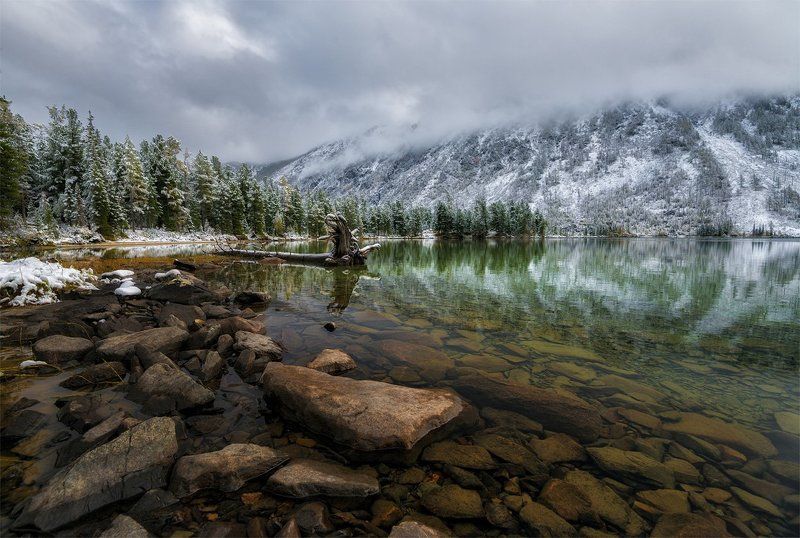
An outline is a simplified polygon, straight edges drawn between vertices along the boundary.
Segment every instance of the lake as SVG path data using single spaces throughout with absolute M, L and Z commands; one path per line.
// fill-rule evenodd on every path
M 622 422 L 636 437 L 662 439 L 661 421 L 668 422 L 677 411 L 729 422 L 783 443 L 778 459 L 798 462 L 796 435 L 800 394 L 800 240 L 636 239 L 548 239 L 544 241 L 386 241 L 380 251 L 371 254 L 366 268 L 326 268 L 291 265 L 272 265 L 212 256 L 213 245 L 186 245 L 101 249 L 84 248 L 47 251 L 45 256 L 100 270 L 168 266 L 174 257 L 216 262 L 216 268 L 197 273 L 202 279 L 233 290 L 266 290 L 273 298 L 267 309 L 267 333 L 285 346 L 284 363 L 304 365 L 325 348 L 338 348 L 353 356 L 359 367 L 351 376 L 420 387 L 449 385 L 453 379 L 477 372 L 517 384 L 569 391 L 605 408 L 604 419 Z M 765 459 L 748 457 L 736 451 L 721 467 L 739 469 L 797 492 L 797 480 L 765 467 Z M 52 380 L 27 381 L 1 384 L 4 402 L 29 392 L 39 399 L 64 395 Z M 797 507 L 774 498 L 785 519 L 756 519 L 750 527 L 779 534 L 797 513 Z M 28 348 L 6 348 L 2 356 L 5 369 L 31 355 Z M 276 248 L 318 253 L 326 248 L 321 243 L 294 243 Z M 757 510 L 742 499 L 719 507 L 737 514 Z M 684 488 L 692 493 L 712 483 L 705 474 L 698 484 Z M 322 327 L 331 320 L 337 325 L 332 333 Z M 435 364 L 425 358 L 426 352 L 437 357 Z

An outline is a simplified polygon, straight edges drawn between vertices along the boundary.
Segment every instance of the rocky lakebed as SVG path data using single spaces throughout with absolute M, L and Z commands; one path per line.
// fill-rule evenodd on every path
M 2 374 L 2 506 L 0 526 L 3 536 L 202 537 L 390 536 L 397 538 L 449 536 L 800 536 L 799 416 L 791 411 L 775 411 L 769 430 L 730 420 L 690 398 L 679 398 L 634 372 L 609 365 L 591 353 L 552 351 L 572 358 L 549 362 L 547 372 L 569 382 L 548 387 L 521 381 L 508 373 L 525 360 L 517 342 L 505 342 L 505 357 L 481 356 L 480 337 L 464 330 L 458 338 L 465 353 L 457 362 L 437 348 L 409 337 L 381 340 L 384 368 L 364 367 L 357 354 L 334 345 L 301 361 L 282 362 L 296 344 L 272 330 L 268 295 L 256 289 L 236 292 L 200 279 L 192 271 L 164 268 L 106 274 L 96 290 L 65 293 L 57 303 L 0 310 L 3 345 L 31 349 L 36 362 Z M 317 324 L 318 339 L 336 333 L 335 323 Z M 141 293 L 120 292 L 127 277 Z

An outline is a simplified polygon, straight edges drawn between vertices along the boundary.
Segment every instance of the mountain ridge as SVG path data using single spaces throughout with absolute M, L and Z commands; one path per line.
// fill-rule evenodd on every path
M 414 127 L 396 129 L 374 128 L 358 136 L 323 144 L 295 158 L 260 168 L 259 177 L 273 181 L 283 177 L 302 191 L 322 190 L 335 197 L 358 196 L 373 205 L 398 200 L 413 205 L 431 206 L 446 200 L 465 207 L 481 196 L 490 201 L 522 200 L 544 213 L 555 233 L 576 234 L 615 229 L 639 235 L 702 235 L 713 229 L 721 233 L 746 233 L 771 227 L 778 234 L 800 237 L 800 95 L 776 97 L 739 99 L 689 111 L 661 102 L 637 102 L 623 104 L 577 118 L 542 124 L 499 127 L 456 135 L 437 142 L 414 144 Z

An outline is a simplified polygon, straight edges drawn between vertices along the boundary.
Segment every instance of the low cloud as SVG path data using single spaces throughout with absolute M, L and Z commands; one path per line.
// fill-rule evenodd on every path
M 112 137 L 141 139 L 160 132 L 178 137 L 189 150 L 216 153 L 226 160 L 265 162 L 297 155 L 322 142 L 358 134 L 378 124 L 403 135 L 389 139 L 401 144 L 419 143 L 455 132 L 513 122 L 537 121 L 558 112 L 584 112 L 619 100 L 667 97 L 688 104 L 706 103 L 742 94 L 768 94 L 800 91 L 800 3 L 796 2 L 380 2 L 131 2 L 4 0 L 0 25 L 2 91 L 29 121 L 46 122 L 46 105 L 64 103 L 95 114 L 99 126 Z

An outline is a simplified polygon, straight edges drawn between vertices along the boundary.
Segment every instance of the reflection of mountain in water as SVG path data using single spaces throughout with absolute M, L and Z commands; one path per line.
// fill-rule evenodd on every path
M 767 336 L 789 349 L 797 349 L 800 318 L 800 241 L 717 241 L 640 239 L 632 240 L 554 240 L 543 243 L 462 243 L 389 243 L 369 267 L 381 273 L 388 283 L 380 289 L 401 308 L 428 305 L 425 309 L 431 317 L 461 317 L 472 314 L 497 319 L 518 330 L 528 325 L 563 325 L 573 319 L 583 327 L 601 332 L 658 331 L 694 340 L 710 335 L 724 335 L 729 339 Z

